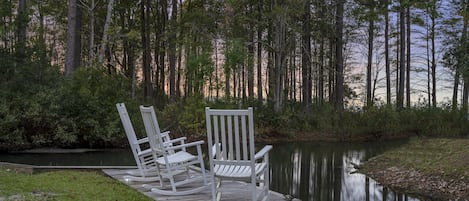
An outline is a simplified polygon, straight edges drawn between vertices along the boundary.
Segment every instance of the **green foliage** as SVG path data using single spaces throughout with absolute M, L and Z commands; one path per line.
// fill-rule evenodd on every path
M 13 172 L 11 169 L 0 169 L 0 176 L 3 180 L 0 183 L 0 200 L 2 197 L 17 196 L 21 198 L 13 200 L 151 200 L 151 199 L 117 181 L 96 172 L 62 171 L 56 171 L 30 175 L 29 174 Z
M 56 69 L 46 65 L 42 66 L 26 60 L 23 61 L 23 65 L 19 66 L 12 56 L 2 58 L 7 61 L 4 69 L 6 74 L 0 75 L 0 151 L 20 149 L 41 146 L 55 146 L 62 147 L 81 146 L 85 147 L 94 146 L 114 146 L 126 141 L 122 131 L 120 120 L 115 108 L 116 102 L 124 102 L 133 104 L 129 97 L 130 82 L 124 76 L 117 74 L 108 74 L 103 70 L 92 68 L 83 68 L 76 71 L 70 78 L 64 79 L 60 72 Z
M 32 144 L 44 144 L 48 142 L 47 137 L 51 135 L 50 130 L 53 129 L 55 116 L 49 112 L 49 108 L 53 105 L 50 100 L 54 98 L 55 89 L 60 79 L 60 71 L 43 63 L 36 63 L 34 58 L 17 58 L 13 55 L 0 49 L 2 67 L 0 77 L 0 150 L 15 149 L 20 149 L 28 147 Z M 27 49 L 26 51 L 35 51 Z
M 372 140 L 404 137 L 412 135 L 425 136 L 436 136 L 459 137 L 467 136 L 469 132 L 469 125 L 464 112 L 454 111 L 449 108 L 414 108 L 398 111 L 391 107 L 372 107 L 365 111 L 351 111 L 337 112 L 332 105 L 325 104 L 321 105 L 313 105 L 308 111 L 304 111 L 302 103 L 290 102 L 281 112 L 274 112 L 273 108 L 259 103 L 255 100 L 240 102 L 232 99 L 212 101 L 207 101 L 200 97 L 190 97 L 183 101 L 170 104 L 162 111 L 162 121 L 175 132 L 181 132 L 187 135 L 195 134 L 196 137 L 201 137 L 205 132 L 204 107 L 219 108 L 246 108 L 254 105 L 255 121 L 259 135 L 276 135 L 294 137 L 299 133 L 317 133 L 340 140 Z
M 131 102 L 128 92 L 130 88 L 130 81 L 123 76 L 118 74 L 107 74 L 104 69 L 90 68 L 82 68 L 74 72 L 70 80 L 66 80 L 59 90 L 55 100 L 58 106 L 52 112 L 57 114 L 59 118 L 55 132 L 54 140 L 58 141 L 64 146 L 82 145 L 93 146 L 97 145 L 101 146 L 105 146 L 111 143 L 121 141 L 124 136 L 121 131 L 121 125 L 115 106 L 116 102 Z
M 238 67 L 244 63 L 246 56 L 246 52 L 243 44 L 243 40 L 238 38 L 239 39 L 233 39 L 229 44 L 227 47 L 227 50 L 225 55 L 226 59 L 225 65 L 224 66 L 225 74 L 230 74 L 231 70 L 235 70 L 239 68 Z
M 188 62 L 186 71 L 186 75 L 190 81 L 193 88 L 194 92 L 198 92 L 202 89 L 203 85 L 208 78 L 209 78 L 213 71 L 214 67 L 214 65 L 209 52 L 199 55 L 190 55 L 187 62 Z
M 205 122 L 205 108 L 207 104 L 202 97 L 199 96 L 189 97 L 182 101 L 170 104 L 161 112 L 161 118 L 158 119 L 164 124 L 160 125 L 161 129 L 165 130 L 164 127 L 171 128 L 172 132 L 182 135 L 192 135 L 196 137 L 204 136 Z

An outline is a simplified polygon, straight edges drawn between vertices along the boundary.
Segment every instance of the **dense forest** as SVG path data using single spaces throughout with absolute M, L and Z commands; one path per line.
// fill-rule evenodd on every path
M 199 137 L 204 136 L 204 106 L 231 108 L 256 106 L 256 120 L 262 138 L 293 137 L 317 134 L 341 140 L 379 138 L 412 134 L 462 136 L 468 136 L 467 108 L 469 97 L 469 41 L 468 36 L 469 0 L 249 0 L 106 0 L 21 0 L 17 1 L 5 0 L 0 6 L 0 150 L 20 149 L 37 146 L 88 147 L 120 146 L 126 143 L 115 106 L 116 102 L 125 102 L 133 114 L 134 126 L 140 128 L 137 106 L 141 104 L 155 105 L 165 128 L 179 134 Z

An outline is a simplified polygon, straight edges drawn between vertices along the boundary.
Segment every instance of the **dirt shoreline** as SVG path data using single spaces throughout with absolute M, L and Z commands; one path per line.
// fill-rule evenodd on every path
M 380 170 L 370 170 L 364 173 L 382 185 L 397 191 L 405 193 L 410 195 L 414 195 L 424 201 L 429 200 L 427 201 L 465 200 L 469 200 L 469 181 L 462 179 L 453 179 L 449 180 L 438 175 L 426 175 L 412 169 L 399 168 L 395 166 Z
M 397 149 L 388 151 L 378 156 L 373 157 L 363 164 L 358 167 L 360 173 L 362 173 L 372 178 L 379 183 L 396 191 L 412 195 L 424 201 L 455 200 L 461 201 L 465 200 L 469 201 L 469 139 L 413 139 L 406 145 Z

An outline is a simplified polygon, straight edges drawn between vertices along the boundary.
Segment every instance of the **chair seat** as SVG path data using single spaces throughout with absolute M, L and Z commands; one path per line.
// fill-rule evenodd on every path
M 180 151 L 173 154 L 167 156 L 168 162 L 168 163 L 172 164 L 177 163 L 182 163 L 195 160 L 197 157 L 184 151 Z M 164 159 L 164 157 L 161 157 L 157 159 L 157 163 L 161 164 L 166 165 L 166 163 Z
M 251 168 L 250 166 L 230 165 L 215 165 L 213 169 L 216 177 L 223 177 L 238 178 L 242 179 L 243 178 L 250 178 L 251 176 Z M 265 170 L 266 166 L 266 163 L 256 163 L 255 166 L 255 171 L 256 175 L 258 175 Z

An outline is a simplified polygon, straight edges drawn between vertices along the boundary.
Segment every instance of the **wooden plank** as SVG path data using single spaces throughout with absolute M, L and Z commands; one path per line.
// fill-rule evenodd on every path
M 179 196 L 171 196 L 161 195 L 151 192 L 150 190 L 143 187 L 143 184 L 159 186 L 159 182 L 151 182 L 147 183 L 139 182 L 126 182 L 123 178 L 126 174 L 125 175 L 126 170 L 120 169 L 104 169 L 103 172 L 113 178 L 118 180 L 142 193 L 147 196 L 153 199 L 160 201 L 182 201 L 205 200 L 211 200 L 211 190 L 210 186 L 198 193 L 189 195 Z M 223 193 L 222 194 L 221 200 L 226 201 L 237 201 L 250 200 L 251 193 L 245 189 L 249 186 L 246 183 L 237 181 L 239 182 L 224 181 L 222 184 Z M 270 201 L 285 201 L 285 196 L 277 192 L 271 191 L 270 190 L 269 195 Z M 186 185 L 188 189 L 201 186 L 203 181 L 199 181 Z M 190 174 L 192 175 L 197 174 L 197 172 L 191 170 Z M 179 176 L 184 178 L 184 175 Z M 182 187 L 181 190 L 185 190 Z

